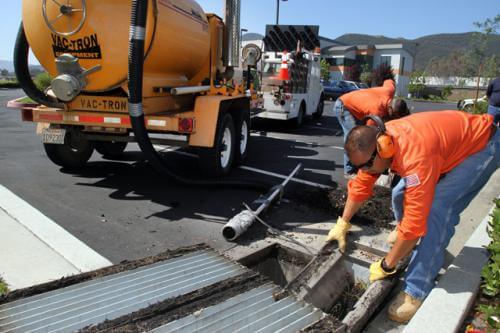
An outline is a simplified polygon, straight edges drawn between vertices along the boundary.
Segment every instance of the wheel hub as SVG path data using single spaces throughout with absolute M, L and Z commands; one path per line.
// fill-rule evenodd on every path
M 229 159 L 230 159 L 232 143 L 231 140 L 231 133 L 229 128 L 225 128 L 224 130 L 224 134 L 222 140 L 221 152 L 220 157 L 221 165 L 224 169 L 229 163 Z

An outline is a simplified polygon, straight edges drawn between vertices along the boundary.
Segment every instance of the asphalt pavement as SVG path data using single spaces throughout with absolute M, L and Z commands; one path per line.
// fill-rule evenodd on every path
M 223 239 L 221 232 L 223 224 L 241 210 L 244 202 L 249 203 L 261 194 L 252 190 L 236 189 L 210 189 L 181 186 L 158 176 L 147 163 L 141 160 L 142 154 L 136 145 L 130 145 L 121 159 L 117 161 L 104 159 L 95 152 L 85 169 L 70 172 L 51 163 L 46 156 L 39 136 L 35 134 L 35 124 L 20 121 L 20 111 L 5 108 L 7 101 L 24 95 L 21 90 L 0 90 L 0 183 L 103 256 L 116 263 L 126 259 L 134 259 L 183 246 L 204 242 L 217 249 L 225 250 L 235 245 Z M 332 113 L 332 103 L 328 102 L 325 107 L 324 117 L 319 122 L 309 118 L 299 130 L 282 122 L 254 118 L 252 129 L 252 140 L 245 168 L 233 170 L 230 179 L 263 180 L 277 184 L 301 162 L 304 170 L 297 177 L 303 182 L 292 182 L 284 195 L 291 198 L 282 203 L 280 209 L 269 211 L 268 222 L 282 229 L 314 222 L 329 221 L 331 217 L 312 209 L 302 202 L 301 197 L 322 187 L 336 186 L 335 182 L 345 184 L 342 169 L 342 134 L 338 123 Z M 166 155 L 169 166 L 188 176 L 199 177 L 197 158 L 171 152 Z M 409 102 L 415 111 L 453 109 L 455 104 Z

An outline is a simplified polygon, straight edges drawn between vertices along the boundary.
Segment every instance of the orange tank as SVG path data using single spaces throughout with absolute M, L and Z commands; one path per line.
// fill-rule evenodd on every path
M 96 1 L 74 0 L 23 0 L 23 24 L 27 39 L 34 54 L 42 66 L 54 77 L 58 74 L 55 61 L 58 56 L 68 53 L 78 58 L 81 65 L 85 70 L 100 65 L 100 69 L 88 75 L 85 92 L 101 92 L 110 90 L 123 85 L 126 81 L 128 69 L 128 45 L 131 10 L 131 0 L 102 0 Z M 210 38 L 207 18 L 201 7 L 193 0 L 150 0 L 146 34 L 144 74 L 144 81 L 148 80 L 150 85 L 161 87 L 182 86 L 199 73 L 209 58 L 210 48 Z

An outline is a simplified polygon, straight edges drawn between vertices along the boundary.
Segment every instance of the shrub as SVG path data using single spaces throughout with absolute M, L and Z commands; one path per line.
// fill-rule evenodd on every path
M 373 74 L 373 82 L 374 86 L 382 86 L 383 82 L 386 80 L 390 79 L 394 80 L 395 78 L 393 69 L 391 65 L 385 63 L 381 63 L 378 67 L 374 69 Z
M 426 87 L 425 83 L 425 73 L 422 71 L 415 71 L 411 73 L 410 78 L 410 82 L 408 85 L 408 91 L 413 97 L 417 98 L 421 98 L 423 97 L 423 93 Z
M 453 88 L 452 86 L 446 86 L 443 90 L 441 94 L 441 97 L 445 100 L 447 100 L 450 95 L 451 95 Z
M 36 86 L 39 90 L 44 91 L 46 88 L 50 86 L 52 79 L 48 73 L 46 72 L 42 72 L 44 73 L 40 73 L 35 76 L 34 82 Z
M 19 88 L 20 86 L 17 80 L 0 80 L 0 88 Z
M 353 64 L 355 65 L 345 67 L 344 73 L 343 75 L 345 79 L 346 80 L 360 82 L 361 68 L 359 64 Z
M 0 276 L 0 296 L 1 296 L 7 293 L 8 292 L 8 288 L 6 284 L 4 282 Z
M 500 303 L 493 301 L 498 298 L 500 294 L 500 199 L 495 199 L 495 208 L 492 215 L 492 219 L 489 223 L 488 233 L 491 239 L 491 243 L 487 246 L 490 256 L 488 264 L 484 266 L 481 273 L 482 279 L 481 291 L 484 295 L 492 300 L 491 304 L 480 304 L 478 307 L 478 311 L 482 312 L 485 316 L 486 321 L 491 328 L 496 329 L 500 329 Z
M 488 102 L 484 101 L 478 101 L 480 102 L 476 102 L 472 110 L 472 113 L 475 114 L 483 114 L 487 112 L 488 106 Z
M 360 76 L 360 81 L 370 86 L 371 86 L 372 80 L 372 73 L 370 72 L 365 72 L 367 71 L 363 72 L 362 72 Z

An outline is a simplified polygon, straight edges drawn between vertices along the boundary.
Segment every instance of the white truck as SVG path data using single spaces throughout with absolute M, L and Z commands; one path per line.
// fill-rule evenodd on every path
M 281 120 L 292 120 L 297 127 L 303 124 L 305 116 L 310 115 L 316 118 L 320 118 L 323 112 L 324 102 L 323 88 L 320 79 L 321 68 L 320 61 L 319 43 L 317 36 L 318 27 L 310 26 L 267 26 L 267 33 L 264 39 L 265 51 L 261 64 L 261 83 L 259 93 L 261 104 L 256 117 Z M 286 52 L 286 48 L 291 49 L 294 44 L 294 51 Z M 288 81 L 283 71 L 283 70 L 288 70 Z M 315 35 L 312 30 L 316 31 Z

